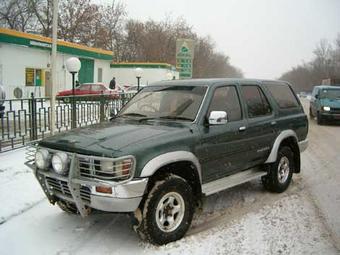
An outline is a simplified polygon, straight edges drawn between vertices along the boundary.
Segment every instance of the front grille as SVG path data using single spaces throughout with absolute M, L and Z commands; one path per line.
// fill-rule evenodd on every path
M 131 178 L 133 166 L 133 162 L 131 158 L 127 159 L 124 159 L 117 161 L 113 159 L 105 158 L 105 161 L 109 164 L 113 164 L 108 170 L 104 171 L 102 169 L 102 164 L 101 162 L 104 158 L 89 157 L 77 155 L 78 159 L 78 165 L 80 173 L 80 176 L 88 178 L 95 178 L 104 180 L 115 181 L 122 181 L 127 180 Z
M 67 183 L 66 181 L 60 180 L 54 178 L 48 177 L 46 177 L 46 180 L 49 188 L 53 193 L 53 194 L 57 196 L 60 194 L 70 198 L 72 198 L 72 196 Z M 89 188 L 85 186 L 81 186 L 80 191 L 80 196 L 83 201 L 84 202 L 90 204 L 91 199 L 90 196 L 91 192 Z
M 330 109 L 331 113 L 337 114 L 340 114 L 340 108 L 332 108 Z

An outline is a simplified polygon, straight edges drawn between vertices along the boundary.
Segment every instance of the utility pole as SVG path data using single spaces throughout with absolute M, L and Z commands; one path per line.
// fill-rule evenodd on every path
M 58 0 L 53 0 L 53 10 L 52 31 L 52 51 L 51 62 L 52 70 L 51 74 L 52 78 L 52 85 L 51 94 L 50 107 L 51 111 L 50 118 L 50 127 L 51 135 L 54 135 L 55 131 L 55 121 L 56 117 L 55 108 L 55 101 L 57 85 L 57 38 L 58 16 Z

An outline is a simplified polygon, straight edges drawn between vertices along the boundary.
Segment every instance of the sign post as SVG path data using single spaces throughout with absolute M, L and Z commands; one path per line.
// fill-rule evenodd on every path
M 194 40 L 188 39 L 177 39 L 176 44 L 176 67 L 179 71 L 179 78 L 182 79 L 188 79 L 192 78 L 193 67 L 194 49 Z

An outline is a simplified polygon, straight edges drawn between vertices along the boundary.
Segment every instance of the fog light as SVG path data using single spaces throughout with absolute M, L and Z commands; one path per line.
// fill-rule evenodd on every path
M 328 106 L 324 106 L 323 109 L 325 111 L 330 111 L 330 107 Z
M 112 194 L 112 187 L 98 186 L 96 186 L 96 192 L 101 193 Z

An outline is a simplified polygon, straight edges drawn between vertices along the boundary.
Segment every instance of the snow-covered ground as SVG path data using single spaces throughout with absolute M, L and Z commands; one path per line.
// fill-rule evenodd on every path
M 288 191 L 282 194 L 274 194 L 264 191 L 258 180 L 241 185 L 206 198 L 202 211 L 196 213 L 191 229 L 183 239 L 165 246 L 157 247 L 140 241 L 129 225 L 129 218 L 123 214 L 93 214 L 84 220 L 78 216 L 68 215 L 48 203 L 31 171 L 24 164 L 24 149 L 0 154 L 0 200 L 2 205 L 0 212 L 0 254 L 182 254 L 339 254 L 340 234 L 340 174 L 339 167 L 340 163 L 339 150 L 340 126 L 317 126 L 314 121 L 310 122 L 310 147 L 302 156 L 302 175 L 296 175 Z

